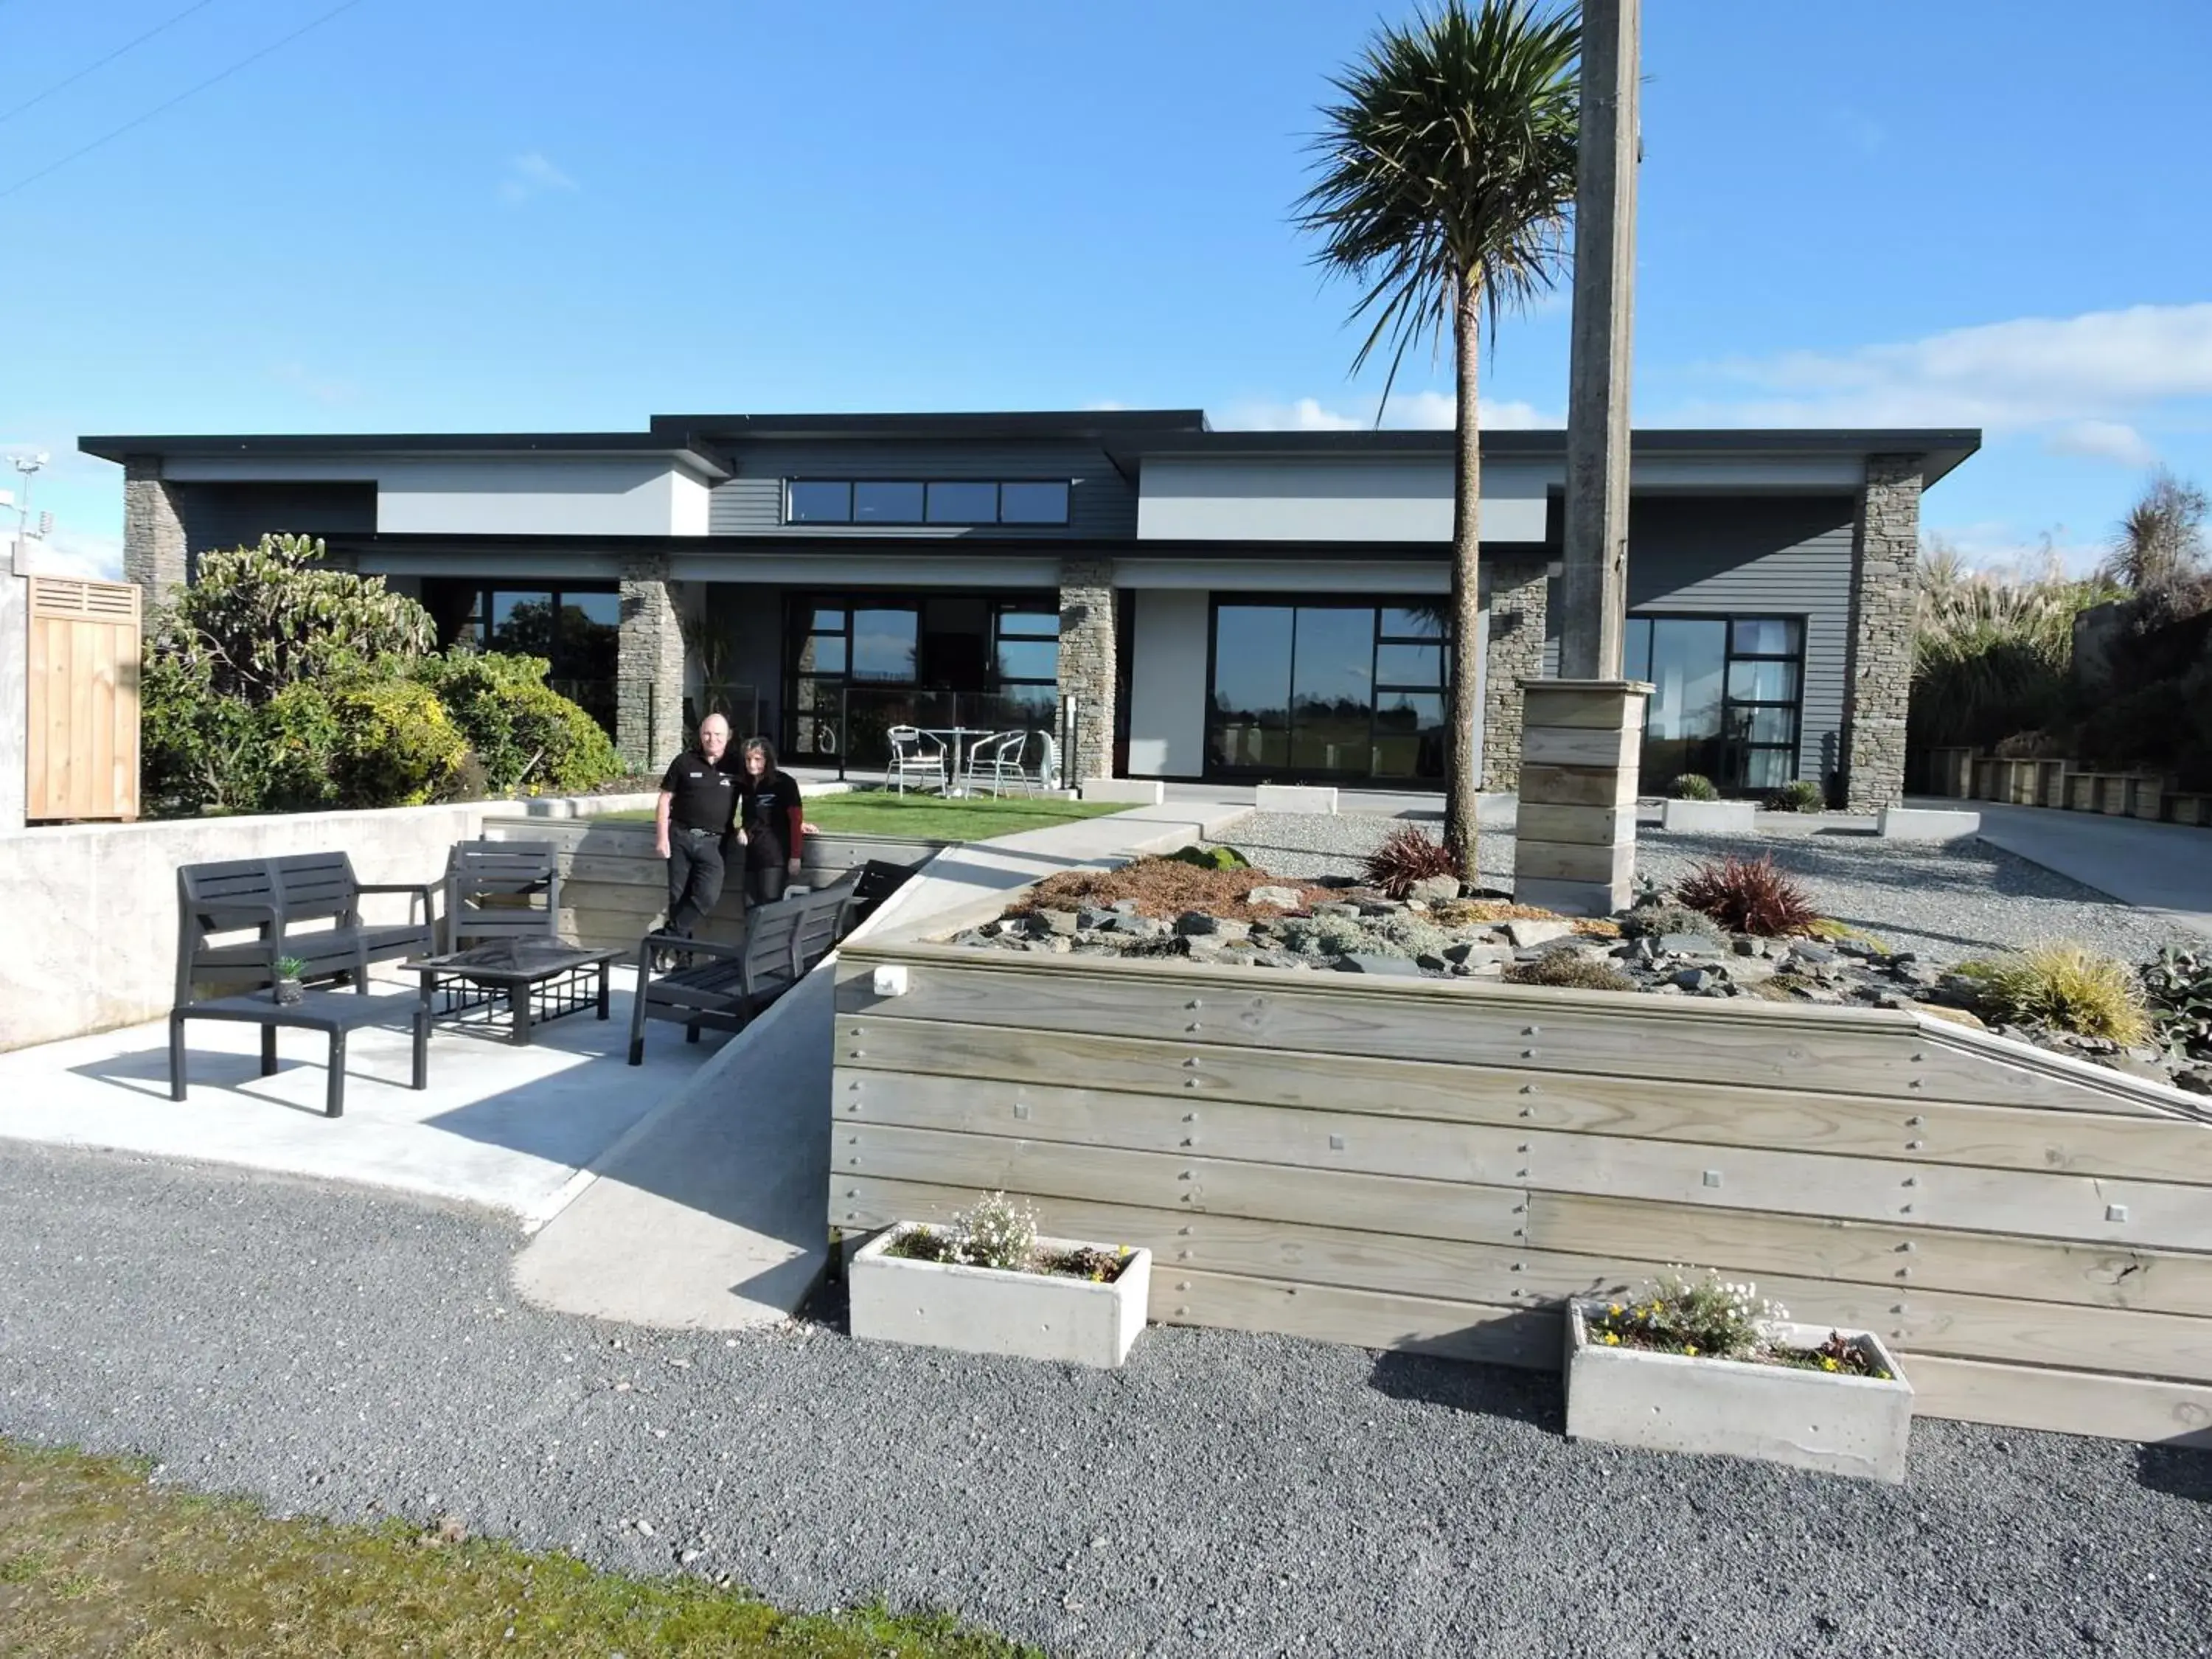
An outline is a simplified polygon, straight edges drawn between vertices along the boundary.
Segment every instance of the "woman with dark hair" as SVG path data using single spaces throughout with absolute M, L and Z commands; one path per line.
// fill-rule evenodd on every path
M 797 879 L 801 873 L 804 828 L 803 804 L 797 781 L 781 770 L 774 745 L 765 737 L 748 738 L 741 745 L 738 820 L 743 829 L 746 899 L 749 903 L 769 903 L 782 898 L 787 883 Z

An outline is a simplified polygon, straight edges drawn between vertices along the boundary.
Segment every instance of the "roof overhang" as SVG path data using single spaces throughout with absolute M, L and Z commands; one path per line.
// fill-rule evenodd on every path
M 127 458 L 330 459 L 518 457 L 664 456 L 712 481 L 729 477 L 729 468 L 715 453 L 658 432 L 645 433 L 87 435 L 77 440 L 80 452 L 120 464 Z

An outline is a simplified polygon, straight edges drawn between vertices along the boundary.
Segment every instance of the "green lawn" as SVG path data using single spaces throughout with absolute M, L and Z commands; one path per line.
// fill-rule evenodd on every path
M 696 1577 L 640 1578 L 592 1571 L 572 1558 L 466 1536 L 457 1522 L 426 1533 L 394 1521 L 374 1528 L 269 1518 L 251 1504 L 149 1486 L 139 1465 L 0 1443 L 0 1652 L 65 1659 L 126 1654 L 149 1659 L 337 1659 L 343 1656 L 607 1655 L 805 1659 L 1022 1659 L 1036 1652 L 944 1619 L 864 1612 L 798 1618 Z
M 896 794 L 875 788 L 815 797 L 806 801 L 806 821 L 825 833 L 873 834 L 952 842 L 981 840 L 1128 810 L 1126 805 L 1018 797 L 954 799 L 915 793 Z M 651 812 L 606 814 L 607 820 L 651 819 Z

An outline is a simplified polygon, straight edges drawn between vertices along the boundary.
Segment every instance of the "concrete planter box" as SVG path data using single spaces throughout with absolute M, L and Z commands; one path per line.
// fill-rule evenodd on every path
M 1843 1334 L 1873 1352 L 1892 1381 L 1592 1344 L 1586 1314 L 1599 1304 L 1577 1301 L 1569 1304 L 1566 1335 L 1567 1435 L 1648 1449 L 1732 1455 L 1892 1484 L 1904 1481 L 1913 1392 L 1881 1339 L 1868 1332 L 1844 1331 Z M 1786 1346 L 1813 1348 L 1827 1340 L 1829 1327 L 1784 1323 L 1771 1328 L 1774 1340 Z
M 1662 805 L 1662 829 L 1675 832 L 1710 834 L 1748 834 L 1755 830 L 1755 803 L 1749 801 L 1668 799 Z
M 1877 818 L 1878 834 L 1883 839 L 1929 841 L 1948 841 L 1977 836 L 1979 830 L 1980 815 L 1973 811 L 1887 807 L 1881 810 Z
M 913 1224 L 901 1224 L 871 1241 L 854 1255 L 848 1267 L 850 1327 L 855 1339 L 884 1340 L 1105 1368 L 1119 1368 L 1146 1321 L 1151 1261 L 1149 1250 L 1133 1249 L 1115 1281 L 1102 1284 L 1060 1275 L 1014 1272 L 907 1259 L 884 1254 L 891 1242 Z M 1083 1242 L 1039 1237 L 1038 1246 L 1065 1250 L 1084 1248 Z

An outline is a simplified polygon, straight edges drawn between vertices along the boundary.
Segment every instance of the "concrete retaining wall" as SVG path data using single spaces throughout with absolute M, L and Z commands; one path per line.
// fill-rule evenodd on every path
M 190 863 L 343 849 L 363 883 L 440 881 L 452 843 L 480 835 L 485 817 L 524 813 L 563 818 L 653 804 L 650 794 L 481 802 L 410 808 L 60 826 L 0 833 L 0 912 L 9 936 L 0 955 L 0 1051 L 143 1022 L 166 1013 L 173 1000 L 178 917 L 175 869 Z M 373 919 L 404 917 L 407 901 L 403 897 L 371 899 L 367 912 Z

